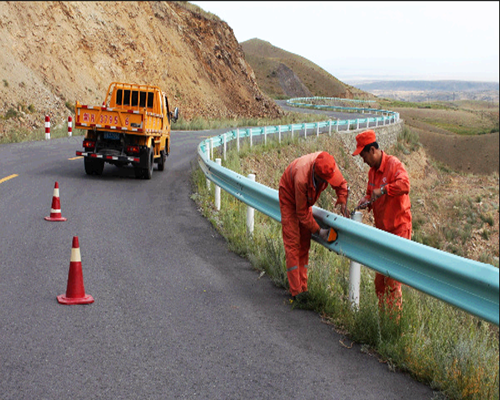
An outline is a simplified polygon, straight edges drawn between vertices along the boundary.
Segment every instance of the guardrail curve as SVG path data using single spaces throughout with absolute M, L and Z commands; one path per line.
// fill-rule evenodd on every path
M 313 206 L 313 214 L 320 226 L 334 228 L 338 234 L 337 240 L 332 243 L 324 242 L 318 235 L 313 235 L 313 240 L 333 251 L 372 269 L 494 324 L 499 326 L 499 269 L 491 265 L 464 258 L 414 242 Z M 339 121 L 325 121 L 315 123 L 297 124 L 241 129 L 237 129 L 202 141 L 198 146 L 198 162 L 207 179 L 244 203 L 281 223 L 278 191 L 261 184 L 219 165 L 210 158 L 214 147 L 224 146 L 224 155 L 227 142 L 237 139 L 239 148 L 239 139 L 249 137 L 251 142 L 253 135 L 279 134 L 300 129 L 316 128 L 319 135 L 319 127 L 338 127 Z M 397 122 L 400 117 L 393 114 L 389 120 Z

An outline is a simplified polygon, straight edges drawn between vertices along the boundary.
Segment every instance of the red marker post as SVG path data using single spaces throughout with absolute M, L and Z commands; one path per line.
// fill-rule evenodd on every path
M 50 140 L 50 117 L 51 116 L 47 115 L 45 117 L 45 140 Z
M 70 115 L 68 118 L 68 136 L 71 137 L 72 135 L 72 118 Z

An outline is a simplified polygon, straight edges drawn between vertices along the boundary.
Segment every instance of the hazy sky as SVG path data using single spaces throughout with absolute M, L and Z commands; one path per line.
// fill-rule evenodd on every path
M 453 1 L 397 2 L 289 1 L 191 1 L 204 10 L 215 14 L 230 25 L 239 43 L 256 37 L 269 42 L 274 46 L 309 59 L 336 77 L 347 82 L 363 79 L 442 79 L 488 81 L 499 81 L 499 1 Z

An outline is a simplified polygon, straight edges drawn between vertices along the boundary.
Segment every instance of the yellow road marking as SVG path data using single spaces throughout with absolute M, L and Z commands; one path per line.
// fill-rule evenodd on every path
M 68 158 L 68 160 L 75 160 L 83 158 L 83 156 L 76 156 L 78 157 Z
M 11 175 L 6 177 L 2 179 L 0 179 L 0 183 L 2 183 L 18 176 L 17 174 L 13 174 Z

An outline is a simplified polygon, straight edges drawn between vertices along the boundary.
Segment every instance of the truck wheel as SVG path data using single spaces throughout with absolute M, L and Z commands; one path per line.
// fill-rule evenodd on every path
M 142 178 L 143 176 L 143 169 L 138 166 L 134 165 L 134 174 L 136 178 Z
M 158 164 L 158 169 L 159 171 L 163 171 L 165 167 L 165 163 L 166 159 L 165 151 L 163 150 L 161 151 L 160 152 L 160 158 Z
M 84 162 L 85 172 L 89 175 L 95 174 L 97 175 L 101 175 L 103 171 L 104 167 L 104 161 L 102 160 L 94 159 L 86 157 L 84 158 Z
M 153 148 L 149 148 L 151 149 L 148 149 L 148 161 L 147 168 L 145 168 L 143 172 L 145 180 L 146 179 L 151 179 L 152 177 L 153 170 L 154 166 L 154 152 Z

